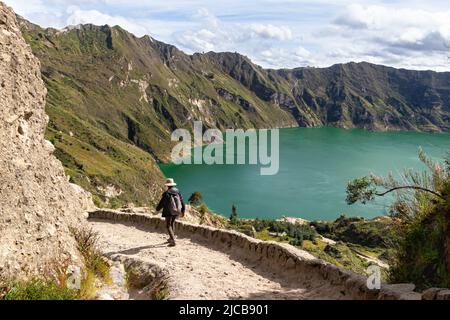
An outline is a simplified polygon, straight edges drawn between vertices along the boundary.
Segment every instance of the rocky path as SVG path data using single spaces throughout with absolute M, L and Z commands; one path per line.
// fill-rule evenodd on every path
M 100 234 L 99 248 L 107 254 L 120 254 L 135 257 L 150 262 L 156 262 L 169 270 L 172 281 L 175 285 L 170 295 L 171 299 L 318 299 L 341 298 L 341 294 L 332 286 L 324 284 L 304 283 L 296 283 L 283 278 L 276 274 L 265 271 L 257 264 L 234 260 L 229 254 L 208 247 L 207 243 L 200 243 L 187 238 L 178 238 L 176 247 L 167 247 L 167 235 L 150 230 L 146 230 L 129 225 L 100 221 L 91 221 L 92 228 Z

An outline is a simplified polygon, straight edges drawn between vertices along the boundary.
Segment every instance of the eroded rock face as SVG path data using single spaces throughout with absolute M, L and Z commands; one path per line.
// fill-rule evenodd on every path
M 44 273 L 52 261 L 62 261 L 70 258 L 74 263 L 79 262 L 74 241 L 69 230 L 69 226 L 81 226 L 85 219 L 83 213 L 92 206 L 90 195 L 80 188 L 70 184 L 61 164 L 52 154 L 54 149 L 50 142 L 43 140 L 48 118 L 44 111 L 46 90 L 41 78 L 39 61 L 34 57 L 29 47 L 25 42 L 18 27 L 15 14 L 0 1 L 0 278 L 23 278 Z

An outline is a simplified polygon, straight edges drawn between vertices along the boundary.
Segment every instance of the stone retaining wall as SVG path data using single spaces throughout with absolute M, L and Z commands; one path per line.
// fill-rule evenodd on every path
M 380 299 L 387 300 L 422 299 L 422 295 L 414 291 L 414 284 L 399 284 L 391 285 L 383 284 L 379 290 L 367 288 L 367 278 L 344 269 L 315 258 L 308 253 L 290 245 L 269 241 L 258 240 L 235 231 L 214 228 L 206 226 L 196 225 L 181 221 L 177 221 L 176 226 L 177 234 L 199 241 L 207 241 L 209 245 L 215 246 L 219 249 L 248 260 L 261 262 L 261 266 L 275 272 L 280 273 L 293 280 L 310 280 L 314 282 L 333 284 L 347 299 Z M 89 213 L 90 219 L 99 219 L 132 224 L 152 228 L 158 231 L 165 232 L 165 219 L 151 216 L 147 214 L 127 213 L 111 210 L 97 210 Z

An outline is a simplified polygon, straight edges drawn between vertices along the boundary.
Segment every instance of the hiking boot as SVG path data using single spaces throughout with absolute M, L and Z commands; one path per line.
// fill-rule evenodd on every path
M 175 241 L 169 241 L 169 247 L 175 247 L 176 245 Z

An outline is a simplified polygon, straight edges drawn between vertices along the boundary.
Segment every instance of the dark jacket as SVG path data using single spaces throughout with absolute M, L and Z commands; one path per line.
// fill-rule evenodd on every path
M 164 217 L 169 217 L 171 216 L 170 207 L 170 202 L 169 202 L 171 194 L 174 195 L 178 194 L 180 198 L 182 206 L 182 212 L 184 215 L 185 211 L 185 204 L 182 196 L 178 189 L 174 188 L 172 188 L 163 193 L 162 197 L 157 207 L 156 208 L 157 211 L 163 210 L 162 215 Z

